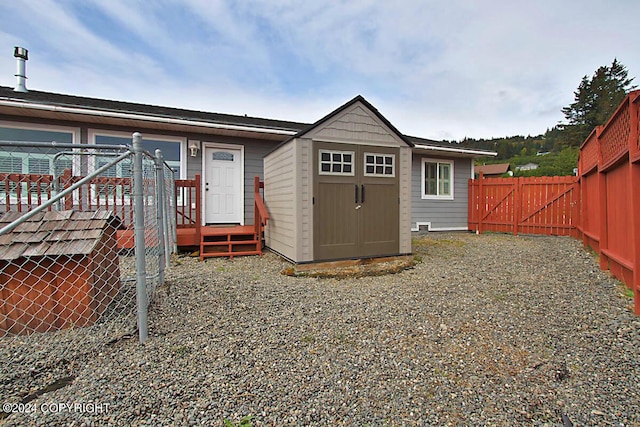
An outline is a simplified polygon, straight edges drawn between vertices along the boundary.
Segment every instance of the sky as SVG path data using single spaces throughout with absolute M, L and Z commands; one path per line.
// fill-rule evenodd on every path
M 13 46 L 28 48 L 27 89 L 215 112 L 313 123 L 357 95 L 362 95 L 404 134 L 439 140 L 539 135 L 565 119 L 560 110 L 571 103 L 581 78 L 616 58 L 628 68 L 630 78 L 640 75 L 640 33 L 637 22 L 640 11 L 639 0 L 391 0 L 296 1 L 292 0 L 0 0 L 0 85 L 15 87 Z

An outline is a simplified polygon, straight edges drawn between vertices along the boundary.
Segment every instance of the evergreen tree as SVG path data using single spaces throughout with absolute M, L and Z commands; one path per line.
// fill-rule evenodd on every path
M 579 146 L 588 136 L 591 131 L 597 126 L 605 123 L 629 91 L 636 87 L 630 85 L 634 79 L 628 77 L 628 71 L 624 65 L 614 59 L 610 67 L 602 66 L 598 68 L 592 77 L 584 76 L 574 94 L 574 102 L 561 110 L 569 123 L 561 126 L 564 134 L 564 143 L 570 146 Z

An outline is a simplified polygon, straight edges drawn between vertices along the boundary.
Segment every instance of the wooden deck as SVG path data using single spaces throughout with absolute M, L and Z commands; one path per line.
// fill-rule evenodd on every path
M 201 260 L 207 257 L 224 256 L 232 258 L 235 256 L 261 254 L 264 229 L 269 218 L 260 190 L 265 186 L 256 175 L 254 179 L 254 224 L 239 226 L 202 226 L 200 175 L 195 175 L 194 179 L 175 180 L 175 192 L 177 247 L 182 248 L 199 248 Z M 128 198 L 131 191 L 131 178 L 100 177 L 93 180 L 89 185 L 98 186 L 104 191 L 103 197 L 83 199 L 83 192 L 76 190 L 75 198 L 69 195 L 64 201 L 66 209 L 89 211 L 100 209 L 112 210 L 122 220 L 124 229 L 117 230 L 118 249 L 134 249 L 133 213 Z M 0 174 L 0 189 L 6 196 L 0 199 L 0 211 L 16 210 L 21 212 L 31 210 L 52 196 L 52 187 L 53 177 L 49 175 L 19 174 L 6 174 Z M 66 188 L 81 178 L 72 176 L 69 170 L 61 178 L 62 188 Z M 158 237 L 146 232 L 145 245 L 149 247 L 158 246 Z M 30 189 L 26 198 L 20 192 L 24 186 Z
M 216 256 L 235 256 L 261 254 L 262 237 L 256 234 L 254 225 L 239 226 L 207 226 L 184 228 L 177 228 L 177 246 L 182 249 L 197 248 L 200 252 L 200 258 Z M 134 249 L 134 229 L 117 230 L 118 244 L 119 249 Z M 147 246 L 154 246 L 154 242 L 147 242 Z
M 262 237 L 257 233 L 253 225 L 244 225 L 246 226 L 216 227 L 209 226 L 201 228 L 200 251 L 200 261 L 207 257 L 228 256 L 231 260 L 234 256 L 249 255 L 258 255 L 262 254 Z

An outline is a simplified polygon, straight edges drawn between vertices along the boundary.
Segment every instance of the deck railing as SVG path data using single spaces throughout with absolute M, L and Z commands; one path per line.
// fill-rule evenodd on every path
M 199 228 L 201 225 L 201 176 L 197 173 L 193 179 L 175 180 L 176 204 L 177 228 Z
M 264 202 L 262 194 L 260 192 L 260 188 L 264 189 L 264 182 L 262 182 L 258 176 L 254 176 L 254 224 L 256 236 L 262 237 L 262 233 L 269 219 L 269 215 Z
M 71 171 L 67 168 L 62 176 L 56 177 L 46 174 L 34 174 L 0 173 L 0 210 L 7 211 L 27 212 L 49 200 L 55 194 L 72 186 L 85 177 L 72 175 Z M 133 212 L 130 199 L 131 189 L 131 178 L 103 177 L 95 177 L 86 185 L 74 191 L 64 199 L 63 208 L 81 211 L 94 211 L 101 209 L 110 210 L 121 219 L 126 228 L 133 228 Z M 50 206 L 48 210 L 53 210 Z
M 26 212 L 48 200 L 56 193 L 70 187 L 84 177 L 72 175 L 71 170 L 67 169 L 60 177 L 44 174 L 0 173 L 0 211 L 11 211 Z M 106 177 L 96 177 L 88 184 L 76 190 L 64 199 L 64 209 L 72 209 L 80 211 L 94 211 L 100 209 L 110 210 L 122 220 L 122 226 L 128 230 L 133 230 L 133 212 L 130 199 L 132 182 L 130 178 Z M 201 193 L 201 175 L 196 174 L 193 179 L 175 180 L 176 228 L 181 229 L 195 229 L 196 240 L 200 238 L 202 222 Z M 254 179 L 254 224 L 256 236 L 261 236 L 269 219 L 269 215 L 265 205 L 261 191 L 265 186 L 257 175 Z M 123 246 L 129 246 L 133 238 L 125 233 L 131 241 Z

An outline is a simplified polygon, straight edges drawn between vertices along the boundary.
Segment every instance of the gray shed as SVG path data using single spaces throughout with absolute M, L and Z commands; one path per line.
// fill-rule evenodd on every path
M 264 235 L 266 246 L 296 263 L 401 255 L 411 253 L 411 161 L 413 144 L 361 96 L 357 96 L 325 117 L 281 144 L 264 158 L 264 196 L 271 219 Z

